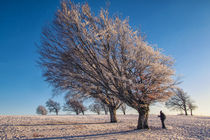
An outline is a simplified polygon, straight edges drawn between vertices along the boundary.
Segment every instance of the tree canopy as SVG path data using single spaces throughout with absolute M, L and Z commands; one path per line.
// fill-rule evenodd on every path
M 160 49 L 151 47 L 142 37 L 140 33 L 130 27 L 127 20 L 121 20 L 118 16 L 112 17 L 109 14 L 107 10 L 101 9 L 99 15 L 92 14 L 90 7 L 86 4 L 81 5 L 73 3 L 69 1 L 63 1 L 60 8 L 57 12 L 53 23 L 43 30 L 41 44 L 39 49 L 40 57 L 40 61 L 39 62 L 43 69 L 44 75 L 47 81 L 53 85 L 55 89 L 64 90 L 72 89 L 84 93 L 94 93 L 94 96 L 98 97 L 109 97 L 107 98 L 103 98 L 104 101 L 110 101 L 115 100 L 114 105 L 116 103 L 120 104 L 120 100 L 138 111 L 139 113 L 138 129 L 148 128 L 148 123 L 147 123 L 149 107 L 151 103 L 168 99 L 172 94 L 171 88 L 173 88 L 175 83 L 172 77 L 175 73 L 173 69 L 173 60 L 169 57 L 161 53 Z

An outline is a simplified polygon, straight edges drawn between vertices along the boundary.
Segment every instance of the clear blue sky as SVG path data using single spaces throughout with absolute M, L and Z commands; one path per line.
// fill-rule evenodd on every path
M 210 33 L 210 1 L 206 0 L 120 0 L 110 0 L 109 10 L 111 14 L 116 13 L 124 18 L 129 16 L 130 24 L 133 28 L 140 28 L 142 32 L 147 35 L 147 41 L 151 44 L 157 45 L 159 48 L 163 48 L 165 54 L 171 56 L 176 60 L 175 67 L 177 75 L 183 76 L 183 82 L 180 86 L 195 100 L 199 108 L 194 112 L 199 115 L 210 115 Z M 51 89 L 41 76 L 41 71 L 36 62 L 38 59 L 35 43 L 39 43 L 41 33 L 43 26 L 47 25 L 53 19 L 54 13 L 59 6 L 59 0 L 1 0 L 0 3 L 0 114 L 35 114 L 36 107 L 41 104 L 44 105 L 47 100 L 52 94 Z M 106 8 L 106 0 L 87 0 L 91 8 L 94 12 L 98 12 L 101 7 Z M 151 109 L 151 113 L 157 113 L 162 106 Z M 62 102 L 64 96 L 62 95 L 52 99 Z M 75 3 L 80 1 L 74 0 Z

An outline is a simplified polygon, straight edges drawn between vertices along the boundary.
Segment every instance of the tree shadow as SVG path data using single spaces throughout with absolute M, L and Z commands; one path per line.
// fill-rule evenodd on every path
M 103 136 L 117 134 L 125 134 L 129 133 L 143 131 L 147 131 L 145 130 L 128 130 L 126 131 L 112 132 L 106 133 L 94 134 L 84 135 L 72 136 L 68 136 L 54 137 L 50 137 L 40 138 L 26 139 L 29 140 L 47 140 L 56 139 L 54 140 L 59 139 L 64 139 L 73 140 L 77 140 L 79 138 L 85 138 L 89 137 L 90 138 L 92 137 Z
M 0 125 L 1 126 L 41 126 L 56 125 L 65 125 L 63 126 L 68 125 L 85 125 L 100 124 L 110 124 L 108 123 L 113 124 L 109 122 L 101 122 L 87 123 L 67 123 L 57 122 L 59 123 L 54 122 L 56 123 L 51 123 L 37 124 L 24 124 L 10 125 Z

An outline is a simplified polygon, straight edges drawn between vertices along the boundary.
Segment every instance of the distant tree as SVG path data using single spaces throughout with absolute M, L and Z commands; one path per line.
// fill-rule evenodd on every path
M 120 108 L 125 116 L 126 114 L 126 108 L 127 110 L 126 106 L 127 107 L 125 103 L 123 103 Z
M 105 115 L 107 115 L 109 110 L 109 107 L 106 105 L 108 104 L 106 104 L 99 99 L 98 98 L 94 98 L 94 104 L 100 104 L 101 108 L 101 111 L 104 111 Z
M 80 89 L 79 89 L 81 93 L 85 96 L 89 97 L 94 98 L 94 99 L 99 101 L 101 105 L 103 111 L 105 111 L 105 114 L 108 114 L 109 111 L 110 117 L 110 121 L 111 123 L 115 123 L 117 122 L 117 118 L 116 113 L 117 110 L 121 105 L 122 104 L 120 100 L 112 95 L 111 95 L 109 91 L 99 87 L 93 88 L 92 86 L 91 90 L 89 85 L 83 85 L 83 87 L 80 86 Z
M 39 105 L 36 110 L 36 113 L 39 114 L 43 115 L 47 115 L 47 111 L 45 107 L 40 105 Z
M 68 97 L 67 99 L 67 95 L 65 98 L 66 102 L 63 108 L 64 111 L 68 111 L 75 112 L 77 116 L 78 115 L 81 113 L 84 115 L 84 113 L 87 109 L 86 108 L 83 104 L 83 100 L 80 99 L 74 96 L 73 98 Z
M 102 109 L 101 104 L 97 102 L 95 102 L 89 106 L 90 110 L 93 112 L 97 113 L 99 116 Z
M 107 115 L 109 110 L 110 109 L 106 106 L 108 105 L 100 101 L 101 106 L 103 111 L 104 111 L 105 115 Z
M 174 110 L 183 110 L 185 114 L 185 115 L 189 115 L 187 113 L 188 107 L 188 103 L 190 99 L 191 98 L 187 95 L 188 94 L 181 89 L 179 88 L 175 90 L 174 89 L 174 94 L 175 92 L 174 96 L 173 96 L 167 101 L 165 105 L 166 105 L 166 107 L 171 109 Z
M 57 116 L 58 114 L 58 113 L 60 110 L 61 109 L 60 104 L 50 99 L 46 102 L 46 106 L 48 107 L 49 112 L 55 112 L 56 114 Z
M 188 102 L 188 107 L 190 111 L 192 117 L 193 114 L 192 111 L 196 109 L 197 107 L 194 103 L 194 101 L 190 100 Z

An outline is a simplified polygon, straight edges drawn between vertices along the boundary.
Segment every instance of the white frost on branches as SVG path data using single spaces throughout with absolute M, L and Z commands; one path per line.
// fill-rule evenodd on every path
M 175 83 L 172 77 L 175 73 L 172 67 L 173 65 L 173 60 L 169 57 L 164 55 L 157 49 L 155 49 L 146 43 L 142 38 L 138 31 L 134 31 L 129 25 L 127 20 L 122 20 L 118 17 L 109 17 L 109 14 L 107 10 L 101 10 L 98 16 L 94 15 L 87 4 L 81 5 L 76 5 L 69 2 L 62 2 L 61 9 L 57 11 L 56 18 L 52 25 L 45 29 L 43 33 L 40 51 L 41 56 L 40 63 L 43 67 L 45 77 L 54 87 L 62 90 L 71 89 L 86 93 L 94 93 L 99 96 L 105 96 L 110 95 L 114 98 L 117 98 L 134 108 L 139 112 L 146 109 L 148 112 L 151 103 L 168 99 L 172 94 L 171 88 L 174 88 Z

